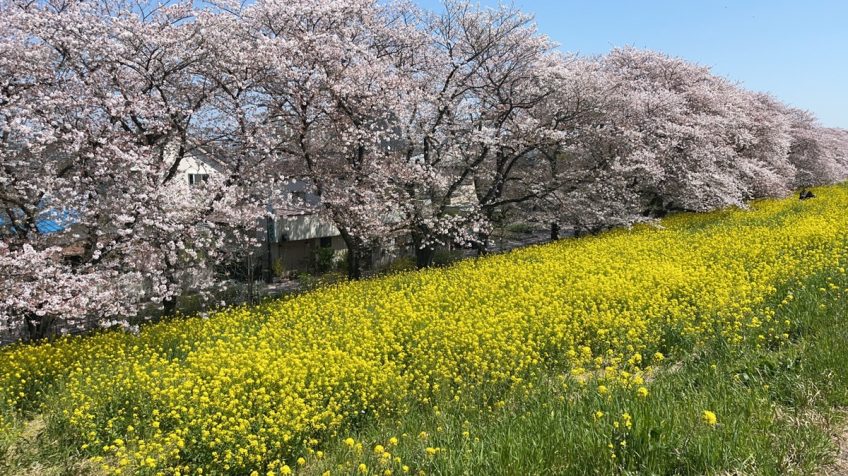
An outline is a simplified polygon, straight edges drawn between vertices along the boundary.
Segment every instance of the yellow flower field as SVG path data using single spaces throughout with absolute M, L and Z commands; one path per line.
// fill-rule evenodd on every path
M 138 336 L 114 332 L 34 346 L 15 346 L 0 350 L 0 431 L 11 431 L 23 412 L 40 411 L 44 404 L 79 444 L 79 448 L 113 474 L 297 473 L 301 457 L 315 458 L 324 442 L 347 438 L 349 429 L 364 422 L 398 415 L 437 400 L 452 399 L 475 406 L 520 387 L 538 372 L 564 372 L 579 376 L 603 374 L 606 385 L 628 385 L 641 399 L 649 395 L 642 376 L 662 359 L 672 360 L 709 339 L 752 340 L 751 345 L 780 345 L 792 323 L 776 320 L 770 304 L 778 286 L 792 279 L 844 265 L 848 240 L 848 187 L 817 188 L 817 199 L 801 202 L 795 199 L 756 202 L 750 210 L 676 215 L 655 226 L 643 226 L 463 262 L 454 266 L 332 286 L 258 307 L 228 308 L 208 319 L 193 318 L 146 326 Z

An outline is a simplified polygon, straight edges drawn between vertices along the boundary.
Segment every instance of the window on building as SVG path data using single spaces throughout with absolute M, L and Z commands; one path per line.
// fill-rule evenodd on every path
M 320 240 L 319 244 L 321 248 L 331 248 L 332 246 L 332 237 L 321 237 Z
M 188 178 L 190 186 L 191 185 L 196 185 L 202 183 L 207 182 L 209 178 L 209 174 L 188 174 Z

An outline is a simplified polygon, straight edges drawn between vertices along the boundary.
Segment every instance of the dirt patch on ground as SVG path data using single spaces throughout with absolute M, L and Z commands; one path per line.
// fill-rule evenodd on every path
M 819 475 L 824 476 L 848 476 L 848 412 L 843 409 L 839 412 L 837 421 L 840 427 L 834 432 L 833 441 L 836 447 L 836 452 L 834 461 L 829 465 L 823 468 Z
M 54 440 L 49 438 L 45 431 L 46 423 L 43 417 L 38 415 L 24 424 L 18 431 L 14 442 L 6 449 L 5 454 L 0 448 L 0 475 L 29 476 L 61 476 L 70 475 L 79 476 L 86 475 L 90 476 L 103 474 L 99 467 L 90 460 L 82 459 L 75 454 L 59 451 L 60 445 Z
M 848 476 L 848 429 L 844 429 L 841 433 L 837 435 L 835 439 L 838 449 L 834 463 L 825 468 L 822 472 L 822 476 Z

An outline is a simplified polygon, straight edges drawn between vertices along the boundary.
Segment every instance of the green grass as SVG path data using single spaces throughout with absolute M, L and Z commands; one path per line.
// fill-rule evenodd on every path
M 834 436 L 843 426 L 842 409 L 848 407 L 848 307 L 846 274 L 836 272 L 819 275 L 781 290 L 780 300 L 790 291 L 796 298 L 783 306 L 774 302 L 779 317 L 794 322 L 790 343 L 777 348 L 734 346 L 717 340 L 674 365 L 661 368 L 646 384 L 650 394 L 645 398 L 635 397 L 635 389 L 612 388 L 607 395 L 599 395 L 596 381 L 583 382 L 569 376 L 545 375 L 524 393 L 511 395 L 481 411 L 479 406 L 455 406 L 450 402 L 441 402 L 437 409 L 419 408 L 393 422 L 363 428 L 351 436 L 364 447 L 361 452 L 343 445 L 327 448 L 324 459 L 305 468 L 308 473 L 353 474 L 361 460 L 377 475 L 385 466 L 398 474 L 399 465 L 408 465 L 413 473 L 448 475 L 601 474 L 665 475 L 682 474 L 814 474 L 833 461 L 836 451 Z M 402 462 L 384 466 L 372 449 L 379 443 Z M 714 427 L 701 420 L 704 409 L 716 413 L 718 422 Z M 627 412 L 632 418 L 632 428 L 627 429 L 621 416 Z M 392 435 L 400 439 L 397 447 L 389 447 L 387 442 Z M 426 455 L 427 448 L 440 448 L 437 456 Z

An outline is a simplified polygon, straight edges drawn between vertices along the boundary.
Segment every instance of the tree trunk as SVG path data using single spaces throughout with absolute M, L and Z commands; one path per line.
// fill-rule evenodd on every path
M 177 275 L 176 267 L 166 255 L 165 260 L 164 278 L 165 276 L 169 291 L 174 292 L 181 288 L 178 286 L 179 282 Z M 170 295 L 163 300 L 163 317 L 171 317 L 175 316 L 177 312 L 178 296 L 174 295 Z
M 256 300 L 255 267 L 252 255 L 248 255 L 247 260 L 247 270 L 246 274 L 247 286 L 247 300 L 250 304 L 254 304 Z
M 177 296 L 171 296 L 163 299 L 163 317 L 172 317 L 176 315 L 177 305 Z
M 550 225 L 550 231 L 551 241 L 555 241 L 559 239 L 560 238 L 559 234 L 560 230 L 559 224 L 555 222 L 551 222 Z
M 423 248 L 416 248 L 415 252 L 416 258 L 416 265 L 418 269 L 421 269 L 431 267 L 433 264 L 433 259 L 435 252 L 435 250 L 428 246 Z
M 361 252 L 357 246 L 352 247 L 354 248 L 348 248 L 347 263 L 348 278 L 351 280 L 358 280 L 362 278 Z
M 412 236 L 417 269 L 422 269 L 430 267 L 433 265 L 433 259 L 435 252 L 434 248 L 430 245 L 423 245 L 424 241 L 425 235 L 421 230 L 413 229 Z
M 40 317 L 40 318 L 33 313 L 28 313 L 25 317 L 26 331 L 27 333 L 26 338 L 30 341 L 34 341 L 43 339 L 49 336 L 54 319 L 49 316 Z
M 347 248 L 347 272 L 349 280 L 359 280 L 362 276 L 362 263 L 363 249 L 362 245 L 358 239 L 350 234 L 347 230 L 340 230 L 340 233 Z
M 267 284 L 271 284 L 273 282 L 272 243 L 275 239 L 275 222 L 273 218 L 269 217 L 266 220 L 266 253 L 265 268 L 263 271 L 264 282 Z

